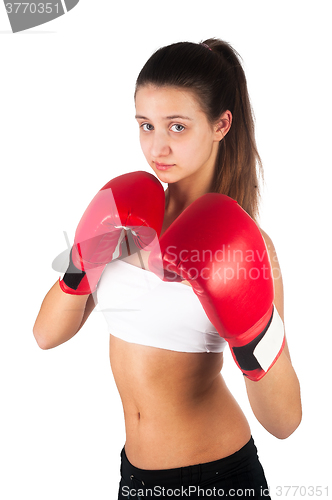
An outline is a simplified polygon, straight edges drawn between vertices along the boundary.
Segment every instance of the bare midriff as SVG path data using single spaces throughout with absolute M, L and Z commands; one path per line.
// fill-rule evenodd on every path
M 236 452 L 249 441 L 251 434 L 248 423 L 242 411 L 228 389 L 221 374 L 223 362 L 223 353 L 185 353 L 126 342 L 110 334 L 110 361 L 113 374 L 123 405 L 126 434 L 125 450 L 129 461 L 138 468 L 151 470 L 175 468 L 218 460 Z
M 180 352 L 126 342 L 116 337 L 116 333 L 110 336 L 110 361 L 113 374 L 123 405 L 126 434 L 125 450 L 129 461 L 136 467 L 149 470 L 168 469 L 209 462 L 228 456 L 237 451 L 249 441 L 251 433 L 248 423 L 242 411 L 228 389 L 221 374 L 223 362 L 223 353 L 192 353 Z M 140 258 L 136 255 L 127 256 L 124 260 L 133 265 L 142 266 L 148 270 L 148 252 L 141 252 Z M 184 286 L 190 286 L 189 282 L 182 282 Z

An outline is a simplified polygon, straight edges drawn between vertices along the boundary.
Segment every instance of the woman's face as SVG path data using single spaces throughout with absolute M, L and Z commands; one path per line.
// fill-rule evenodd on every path
M 171 87 L 158 87 L 150 85 L 140 87 L 137 91 L 135 100 L 136 108 L 136 116 L 140 129 L 140 141 L 143 152 L 149 164 L 160 180 L 167 183 L 177 182 L 185 178 L 190 178 L 195 181 L 208 177 L 212 178 L 219 142 L 223 136 L 217 130 L 217 125 L 212 127 L 194 94 L 189 90 Z

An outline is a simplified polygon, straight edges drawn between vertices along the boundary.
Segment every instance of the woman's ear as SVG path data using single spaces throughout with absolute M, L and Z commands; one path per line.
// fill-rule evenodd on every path
M 219 142 L 223 139 L 228 132 L 231 126 L 232 122 L 232 113 L 228 110 L 226 110 L 220 117 L 218 121 L 216 123 L 214 128 L 215 132 L 215 140 Z

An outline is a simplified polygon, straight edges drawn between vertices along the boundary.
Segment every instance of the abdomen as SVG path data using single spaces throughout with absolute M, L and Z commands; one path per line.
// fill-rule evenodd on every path
M 161 469 L 179 467 L 216 460 L 232 454 L 249 441 L 251 435 L 249 426 L 240 408 L 229 391 L 220 373 L 223 361 L 223 353 L 184 353 L 129 343 L 110 335 L 110 356 L 111 366 L 124 408 L 126 431 L 126 453 L 129 460 L 134 466 L 145 469 Z

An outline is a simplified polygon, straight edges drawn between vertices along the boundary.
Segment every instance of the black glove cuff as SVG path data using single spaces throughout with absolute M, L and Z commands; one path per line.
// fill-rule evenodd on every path
M 75 266 L 72 259 L 72 250 L 71 248 L 70 256 L 69 265 L 67 270 L 62 279 L 66 286 L 74 290 L 77 290 L 86 273 Z
M 272 321 L 273 313 L 268 323 L 262 332 L 253 340 L 247 344 L 243 346 L 239 347 L 233 347 L 232 349 L 238 363 L 242 370 L 249 371 L 258 369 L 262 369 L 262 368 L 253 353 L 254 350 L 258 344 L 262 339 L 266 333 Z

